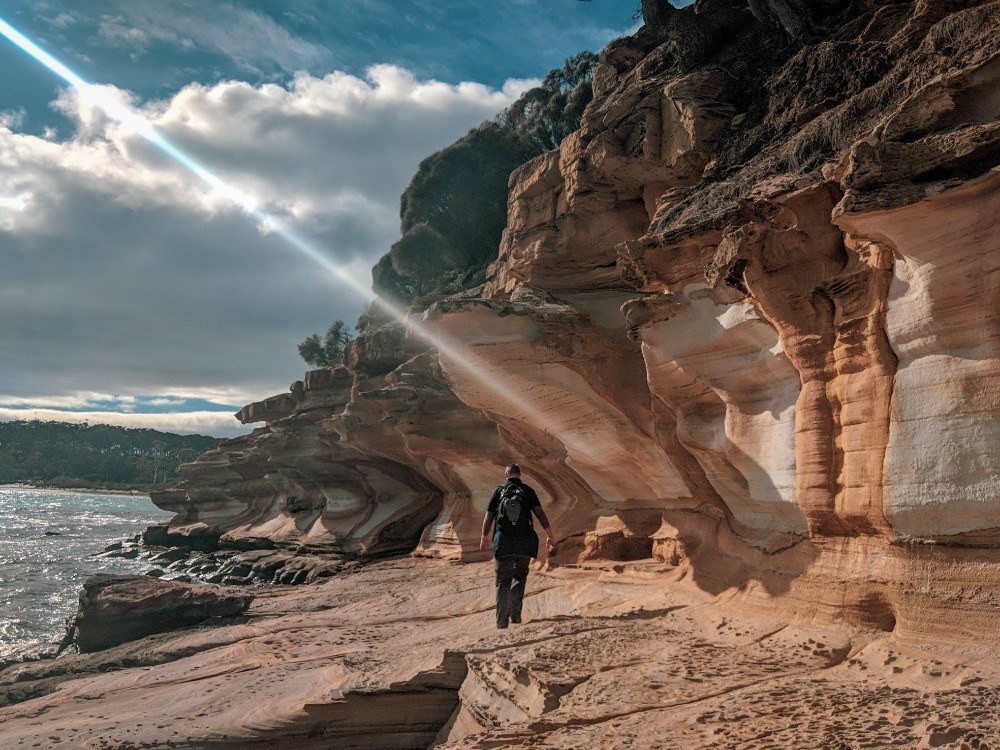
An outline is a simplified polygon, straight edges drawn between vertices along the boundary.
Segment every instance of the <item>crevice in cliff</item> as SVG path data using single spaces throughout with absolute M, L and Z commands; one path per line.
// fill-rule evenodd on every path
M 890 537 L 892 533 L 884 512 L 885 460 L 888 444 L 896 370 L 899 362 L 889 342 L 886 327 L 889 290 L 893 272 L 893 256 L 891 247 L 844 234 L 849 260 L 842 273 L 825 285 L 836 305 L 834 362 L 835 368 L 830 399 L 835 404 L 837 433 L 842 449 L 839 454 L 844 462 L 839 468 L 838 511 L 852 532 Z M 863 427 L 847 415 L 858 408 L 863 403 L 869 418 Z

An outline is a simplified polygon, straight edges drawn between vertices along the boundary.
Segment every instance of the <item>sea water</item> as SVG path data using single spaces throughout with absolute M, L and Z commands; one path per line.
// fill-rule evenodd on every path
M 94 557 L 110 543 L 136 534 L 147 526 L 171 516 L 154 506 L 147 496 L 101 494 L 0 486 L 0 662 L 49 649 L 63 638 L 66 619 L 75 613 L 79 588 L 88 575 L 100 572 L 141 574 L 151 567 L 145 561 Z

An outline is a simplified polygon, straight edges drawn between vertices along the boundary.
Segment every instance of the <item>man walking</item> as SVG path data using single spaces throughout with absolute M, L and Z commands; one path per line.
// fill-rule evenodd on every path
M 523 599 L 530 560 L 538 555 L 538 538 L 530 515 L 535 514 L 546 533 L 547 550 L 551 553 L 555 549 L 556 541 L 535 490 L 521 481 L 519 465 L 513 464 L 505 468 L 506 482 L 494 491 L 484 520 L 480 547 L 483 552 L 489 548 L 491 528 L 496 524 L 496 530 L 492 539 L 496 577 L 496 620 L 498 629 L 508 628 L 508 622 L 520 623 Z

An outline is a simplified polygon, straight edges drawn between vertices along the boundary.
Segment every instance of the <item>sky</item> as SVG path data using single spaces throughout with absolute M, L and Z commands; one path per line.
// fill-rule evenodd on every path
M 636 27 L 632 0 L 507 0 L 495 3 L 444 0 L 258 0 L 233 3 L 202 0 L 9 0 L 0 4 L 0 16 L 105 94 L 141 112 L 159 132 L 368 286 L 371 267 L 399 236 L 399 197 L 421 160 L 497 113 L 566 57 L 585 49 L 595 50 Z M 6 39 L 0 38 L 0 367 L 0 420 L 36 418 L 118 424 L 224 437 L 248 432 L 232 415 L 242 405 L 282 392 L 308 368 L 297 355 L 297 342 L 340 318 L 353 325 L 366 300 L 85 98 Z

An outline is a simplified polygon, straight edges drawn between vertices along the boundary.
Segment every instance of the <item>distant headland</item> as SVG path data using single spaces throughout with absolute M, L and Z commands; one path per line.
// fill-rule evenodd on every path
M 0 484 L 19 484 L 33 487 L 72 490 L 144 493 L 154 488 L 161 488 L 176 482 L 176 467 L 217 446 L 219 439 L 202 435 L 181 435 L 149 429 L 129 428 L 109 425 L 32 421 L 0 422 Z

